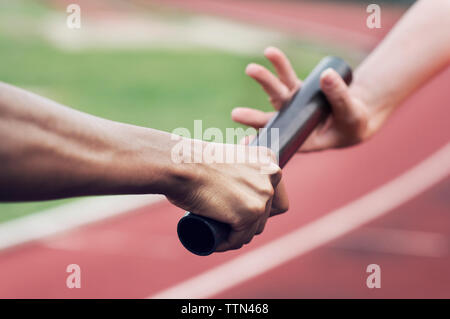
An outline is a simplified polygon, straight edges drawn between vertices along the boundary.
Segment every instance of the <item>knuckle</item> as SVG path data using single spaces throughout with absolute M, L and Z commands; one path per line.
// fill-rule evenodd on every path
M 268 148 L 265 149 L 267 149 L 267 153 L 269 157 L 273 163 L 277 163 L 277 157 L 275 153 L 275 152 Z
M 264 215 L 265 211 L 265 203 L 262 199 L 257 203 L 253 204 L 247 208 L 248 216 L 245 220 L 246 221 L 245 226 L 251 225 L 258 221 L 260 217 Z
M 270 186 L 265 188 L 263 192 L 266 197 L 272 198 L 274 196 L 275 192 L 274 187 L 273 189 L 272 184 L 270 184 Z
M 253 216 L 252 220 L 255 221 L 261 216 L 264 215 L 265 211 L 265 203 L 262 202 L 258 205 L 251 208 L 250 211 Z
M 241 231 L 247 228 L 247 222 L 245 218 L 240 214 L 238 215 L 236 215 L 230 219 L 230 224 L 235 231 Z
M 258 146 L 257 147 L 258 155 L 265 155 L 269 154 L 270 150 L 270 149 L 265 146 L 260 145 Z
M 261 214 L 258 210 L 257 208 L 247 208 L 245 212 L 234 218 L 232 220 L 230 224 L 234 230 L 238 232 L 243 231 L 249 229 L 251 225 L 252 225 L 260 218 Z
M 351 112 L 353 113 L 348 116 L 347 115 L 346 122 L 349 124 L 355 127 L 359 127 L 364 121 L 364 117 L 360 114 L 357 112 Z
M 271 178 L 272 184 L 277 184 L 281 181 L 282 177 L 282 171 L 280 167 L 277 167 L 277 168 L 273 174 L 272 173 Z
M 284 101 L 280 100 L 280 97 L 278 96 L 274 97 L 270 97 L 268 98 L 269 102 L 275 105 L 276 104 L 282 103 Z
M 344 108 L 347 105 L 346 100 L 342 94 L 344 93 L 339 91 L 337 93 L 336 91 L 333 97 L 333 103 L 340 108 Z
M 260 218 L 266 214 L 267 206 L 268 201 L 274 196 L 275 190 L 271 183 L 266 179 L 264 183 L 256 184 L 254 190 L 254 195 L 249 197 L 243 204 L 238 206 L 241 207 L 233 214 L 229 218 L 228 222 L 232 227 L 236 231 L 242 231 L 247 229 L 251 227 L 256 222 L 260 220 Z
M 358 131 L 363 128 L 365 129 L 367 127 L 369 115 L 365 111 L 364 109 L 354 107 L 346 119 L 346 122 L 357 129 Z

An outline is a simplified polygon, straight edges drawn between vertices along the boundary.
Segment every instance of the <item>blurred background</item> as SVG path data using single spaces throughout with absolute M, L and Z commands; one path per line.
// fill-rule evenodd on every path
M 263 56 L 264 47 L 275 45 L 287 51 L 300 76 L 304 77 L 323 56 L 338 50 L 332 46 L 315 44 L 294 35 L 259 25 L 248 24 L 244 21 L 185 9 L 184 4 L 156 2 L 148 1 L 77 1 L 81 8 L 81 29 L 68 29 L 66 7 L 74 1 L 40 1 L 26 0 L 12 1 L 2 0 L 0 4 L 0 56 L 2 63 L 2 81 L 10 83 L 83 111 L 113 120 L 169 131 L 179 127 L 185 127 L 192 130 L 195 119 L 203 119 L 205 127 L 217 127 L 223 129 L 237 126 L 231 121 L 230 112 L 234 106 L 254 106 L 269 110 L 270 105 L 260 88 L 243 73 L 249 62 L 257 62 L 269 66 Z M 2 204 L 0 218 L 3 221 L 68 201 L 52 201 L 36 203 L 16 204 Z M 343 55 L 359 56 L 342 46 Z
M 159 198 L 140 197 L 72 199 L 40 202 L 0 204 L 0 297 L 8 298 L 149 297 L 153 296 L 274 298 L 334 297 L 450 297 L 450 282 L 448 250 L 449 216 L 449 178 L 384 212 L 387 216 L 361 228 L 359 224 L 344 234 L 333 236 L 310 248 L 298 248 L 286 261 L 242 278 L 231 268 L 217 277 L 215 269 L 247 254 L 310 224 L 409 171 L 447 143 L 450 136 L 447 125 L 421 136 L 415 130 L 426 113 L 422 105 L 431 98 L 439 105 L 449 100 L 442 87 L 449 83 L 447 71 L 409 101 L 410 107 L 398 113 L 383 133 L 368 144 L 345 152 L 329 152 L 296 158 L 284 173 L 292 200 L 289 216 L 274 220 L 272 228 L 251 246 L 241 251 L 200 259 L 185 252 L 176 240 L 175 225 L 182 212 Z M 0 0 L 0 80 L 26 89 L 82 111 L 113 120 L 169 131 L 179 127 L 193 128 L 194 119 L 203 119 L 203 127 L 237 127 L 230 119 L 230 111 L 237 106 L 249 106 L 267 110 L 271 108 L 264 93 L 244 72 L 247 63 L 255 62 L 271 67 L 263 57 L 263 50 L 268 46 L 278 46 L 289 56 L 300 78 L 304 78 L 319 60 L 326 55 L 339 55 L 355 66 L 377 45 L 413 1 L 380 1 L 382 29 L 367 29 L 366 22 L 368 1 L 172 0 L 90 0 L 67 1 L 63 0 Z M 365 286 L 366 266 L 372 263 L 380 264 L 388 281 L 384 289 L 370 290 Z M 72 263 L 79 264 L 83 272 L 83 288 L 67 289 L 65 266 Z M 67 5 L 77 3 L 81 9 L 81 29 L 67 28 Z M 439 106 L 427 125 L 435 128 L 449 113 Z M 215 291 L 204 287 L 204 280 L 217 284 Z M 229 276 L 233 285 L 220 283 Z M 192 278 L 192 286 L 181 285 Z M 282 243 L 281 250 L 293 250 Z M 242 273 L 253 271 L 244 267 Z M 322 232 L 334 232 L 325 227 Z

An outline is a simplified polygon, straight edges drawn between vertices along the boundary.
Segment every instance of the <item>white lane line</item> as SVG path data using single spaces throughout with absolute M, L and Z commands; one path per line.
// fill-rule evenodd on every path
M 151 296 L 148 298 L 207 298 L 215 295 L 272 269 L 333 240 L 388 212 L 418 195 L 450 174 L 450 142 L 413 168 L 378 188 L 354 201 L 296 230 L 254 250 L 239 256 L 223 264 Z
M 346 238 L 341 239 L 331 244 L 332 247 L 343 249 L 359 251 L 412 256 L 422 257 L 439 258 L 446 256 L 450 253 L 449 245 L 450 243 L 449 237 L 440 233 L 436 233 L 413 230 L 385 228 L 371 227 L 363 227 L 357 234 L 353 234 Z
M 74 202 L 63 205 L 0 224 L 0 250 L 30 241 L 39 239 L 53 235 L 87 224 L 124 213 L 140 207 L 158 202 L 165 197 L 161 195 L 121 195 L 117 196 L 92 197 L 78 200 Z

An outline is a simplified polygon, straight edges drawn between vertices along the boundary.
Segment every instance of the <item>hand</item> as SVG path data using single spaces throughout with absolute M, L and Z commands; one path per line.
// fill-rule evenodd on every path
M 274 154 L 269 150 L 258 146 L 258 152 L 249 152 L 251 147 L 243 145 L 204 143 L 204 146 L 212 148 L 214 152 L 234 152 L 243 151 L 245 155 L 245 162 L 231 163 L 208 163 L 204 161 L 197 163 L 185 164 L 183 182 L 172 189 L 176 190 L 167 195 L 168 199 L 176 205 L 186 210 L 229 224 L 231 228 L 231 232 L 227 241 L 218 247 L 216 251 L 223 251 L 240 248 L 251 241 L 254 236 L 262 232 L 269 216 L 278 214 L 286 211 L 288 207 L 288 202 L 284 187 L 280 186 L 281 170 L 277 164 Z M 273 196 L 277 188 L 277 197 Z
M 323 123 L 312 132 L 299 151 L 301 152 L 318 151 L 323 149 L 344 147 L 356 144 L 369 138 L 381 124 L 380 118 L 372 116 L 370 109 L 359 97 L 358 89 L 353 90 L 347 86 L 340 76 L 333 69 L 326 69 L 321 76 L 321 88 L 332 107 L 332 115 Z M 290 100 L 297 90 L 301 89 L 302 82 L 298 78 L 289 61 L 282 51 L 273 47 L 268 47 L 264 53 L 266 57 L 274 65 L 278 78 L 263 66 L 256 64 L 249 64 L 246 69 L 246 73 L 260 84 L 268 96 L 275 110 L 281 109 L 283 105 Z M 263 127 L 274 114 L 274 112 L 263 112 L 255 109 L 245 108 L 235 108 L 232 112 L 232 119 L 237 122 L 257 128 Z

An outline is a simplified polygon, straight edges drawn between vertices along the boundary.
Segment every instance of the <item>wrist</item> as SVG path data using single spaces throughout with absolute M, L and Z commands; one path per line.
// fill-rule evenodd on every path
M 374 89 L 369 82 L 365 78 L 360 76 L 359 68 L 354 72 L 353 81 L 349 88 L 349 92 L 351 97 L 356 100 L 362 105 L 371 110 L 379 108 L 377 105 L 379 101 L 375 100 L 373 95 Z
M 171 155 L 177 141 L 172 138 L 172 134 L 152 129 L 134 126 L 118 123 L 113 123 L 118 125 L 114 128 L 115 141 L 112 153 L 106 165 L 107 179 L 111 184 L 111 192 L 118 194 L 162 194 L 166 195 L 189 177 L 186 171 L 185 164 L 178 164 L 174 162 Z
M 367 139 L 377 132 L 389 116 L 390 112 L 388 97 L 378 93 L 376 84 L 370 82 L 370 80 L 359 76 L 358 70 L 356 70 L 354 80 L 349 89 L 350 96 L 359 106 L 363 108 L 367 119 L 367 126 L 364 139 Z
M 171 135 L 172 141 L 170 152 L 170 163 L 167 167 L 165 180 L 164 195 L 172 199 L 182 199 L 196 189 L 202 184 L 203 177 L 206 174 L 203 156 L 203 150 L 208 142 Z

